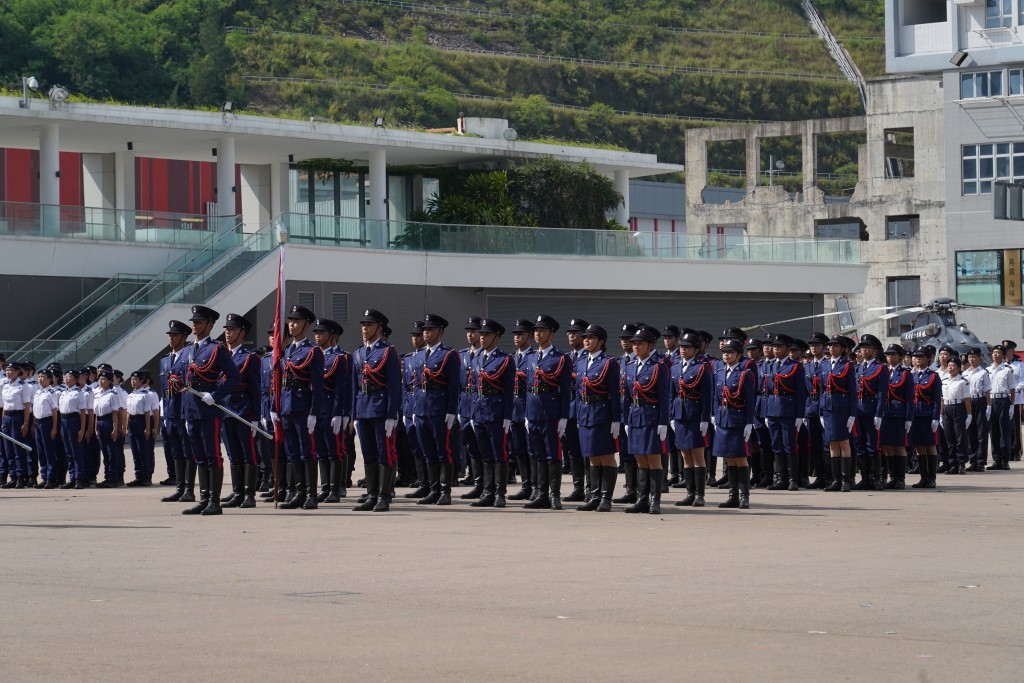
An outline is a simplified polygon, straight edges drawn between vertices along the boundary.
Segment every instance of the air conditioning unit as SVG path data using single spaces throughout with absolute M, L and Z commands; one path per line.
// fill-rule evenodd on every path
M 959 6 L 985 6 L 985 0 L 954 0 L 954 5 Z

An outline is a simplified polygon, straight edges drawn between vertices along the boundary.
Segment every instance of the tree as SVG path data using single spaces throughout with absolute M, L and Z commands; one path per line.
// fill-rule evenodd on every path
M 603 229 L 615 226 L 605 215 L 623 203 L 623 196 L 614 189 L 614 184 L 610 178 L 598 172 L 587 163 L 573 164 L 546 157 L 539 160 L 527 162 L 513 171 L 516 194 L 523 211 L 533 218 L 534 224 L 550 227 L 584 229 Z

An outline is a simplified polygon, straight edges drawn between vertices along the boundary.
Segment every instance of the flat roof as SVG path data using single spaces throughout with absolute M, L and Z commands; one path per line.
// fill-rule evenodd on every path
M 601 172 L 628 171 L 631 178 L 683 171 L 683 165 L 659 163 L 656 155 L 584 147 L 468 137 L 395 129 L 200 111 L 88 103 L 66 103 L 51 111 L 47 99 L 34 98 L 29 109 L 20 108 L 18 96 L 0 97 L 0 147 L 37 149 L 41 124 L 59 124 L 60 150 L 85 153 L 106 153 L 124 151 L 130 140 L 137 156 L 202 161 L 213 161 L 212 151 L 222 136 L 234 137 L 236 164 L 266 164 L 287 161 L 291 154 L 295 161 L 313 158 L 338 158 L 367 162 L 371 150 L 385 150 L 388 165 L 443 166 L 517 158 L 534 159 L 549 156 L 572 163 L 588 162 Z

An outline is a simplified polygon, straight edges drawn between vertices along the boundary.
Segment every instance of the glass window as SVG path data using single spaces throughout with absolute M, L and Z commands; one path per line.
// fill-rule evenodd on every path
M 1008 72 L 1008 95 L 1020 95 L 1024 94 L 1024 70 L 1020 69 L 1010 69 Z M 1024 7 L 1024 3 L 1022 3 L 1022 7 Z
M 917 236 L 919 229 L 919 215 L 907 215 L 905 216 L 890 216 L 886 218 L 886 239 L 910 239 Z
M 961 76 L 961 93 L 960 95 L 961 99 L 969 99 L 975 97 L 975 79 L 973 73 L 963 73 Z
M 958 302 L 977 305 L 1002 305 L 1002 252 L 997 250 L 969 251 L 956 253 L 956 297 Z
M 815 235 L 816 239 L 835 239 L 860 240 L 861 226 L 861 222 L 826 222 L 816 221 L 815 226 Z
M 340 187 L 339 207 L 338 216 L 356 218 L 363 216 L 362 205 L 360 198 L 359 174 L 341 173 L 338 179 Z
M 887 306 L 912 306 L 920 304 L 920 277 L 907 277 L 905 278 L 887 278 Z M 912 329 L 915 313 L 908 313 L 887 320 L 887 336 L 897 336 Z
M 1012 24 L 1013 13 L 1012 0 L 986 0 L 985 27 L 989 29 L 1010 27 Z
M 986 194 L 992 192 L 992 182 L 996 180 L 1024 180 L 1024 146 L 1019 143 L 997 143 L 999 144 L 965 145 L 962 148 L 961 171 L 962 175 L 962 191 L 963 195 L 976 194 Z
M 290 212 L 306 214 L 310 212 L 310 174 L 306 171 L 295 169 L 290 169 L 289 174 L 289 200 Z
M 1003 95 L 1003 71 L 991 71 L 989 72 L 976 72 L 961 74 L 961 99 L 992 97 L 998 97 Z M 1019 76 L 1021 70 L 1017 70 Z

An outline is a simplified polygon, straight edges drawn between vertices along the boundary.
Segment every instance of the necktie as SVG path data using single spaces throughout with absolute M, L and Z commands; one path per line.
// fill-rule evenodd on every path
M 590 356 L 588 360 L 587 369 L 588 370 L 590 369 L 593 364 L 595 360 L 593 356 Z

